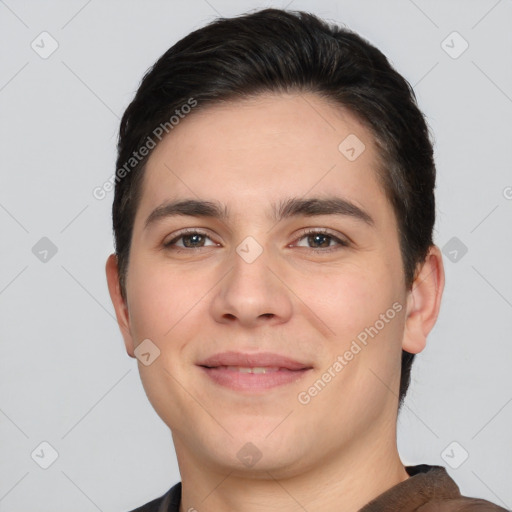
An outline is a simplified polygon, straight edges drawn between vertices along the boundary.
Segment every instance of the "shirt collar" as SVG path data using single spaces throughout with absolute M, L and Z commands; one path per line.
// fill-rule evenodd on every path
M 362 508 L 359 512 L 395 512 L 398 510 L 402 512 L 407 512 L 414 511 L 419 507 L 435 499 L 450 499 L 457 498 L 461 496 L 459 488 L 447 473 L 445 468 L 441 466 L 432 466 L 424 464 L 415 466 L 406 466 L 405 470 L 410 475 L 409 478 L 389 489 L 374 499 Z
M 413 466 L 406 466 L 405 469 L 408 474 L 409 478 L 387 490 L 362 508 L 358 512 L 413 512 L 419 507 L 433 500 L 460 498 L 461 496 L 459 488 L 442 466 L 434 466 L 424 464 Z M 179 510 L 181 498 L 181 482 L 178 482 L 165 496 L 156 512 L 173 512 Z

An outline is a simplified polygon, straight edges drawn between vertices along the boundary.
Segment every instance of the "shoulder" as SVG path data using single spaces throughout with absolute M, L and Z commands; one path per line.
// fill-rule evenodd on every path
M 422 464 L 415 466 L 405 466 L 409 478 L 389 489 L 362 508 L 359 512 L 479 512 L 507 512 L 507 510 L 490 502 L 480 499 L 462 496 L 456 483 L 448 474 L 445 467 Z
M 467 497 L 459 497 L 461 498 L 438 501 L 432 501 L 418 508 L 416 512 L 508 512 L 508 510 L 490 502 L 485 500 Z
M 178 482 L 162 496 L 147 503 L 131 511 L 132 512 L 179 512 L 179 508 L 181 497 L 181 482 Z
M 501 507 L 488 501 L 461 495 L 458 487 L 452 479 L 448 475 L 445 468 L 438 466 L 421 465 L 409 468 L 410 474 L 424 476 L 429 485 L 431 494 L 429 500 L 417 508 L 417 512 L 508 512 L 507 509 Z M 446 489 L 451 489 L 447 493 L 443 495 Z

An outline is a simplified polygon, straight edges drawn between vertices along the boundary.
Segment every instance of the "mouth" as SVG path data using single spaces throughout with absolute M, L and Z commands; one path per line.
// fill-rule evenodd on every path
M 247 373 L 260 374 L 264 374 L 272 372 L 275 372 L 286 369 L 285 368 L 273 367 L 252 367 L 230 366 L 220 366 L 216 367 L 206 367 L 204 368 L 212 369 L 217 368 L 215 369 L 227 370 L 235 372 Z
M 258 392 L 293 383 L 303 378 L 314 367 L 310 365 L 281 355 L 269 353 L 260 353 L 254 354 L 231 352 L 227 352 L 212 356 L 198 364 L 205 375 L 216 384 L 225 387 L 238 391 Z

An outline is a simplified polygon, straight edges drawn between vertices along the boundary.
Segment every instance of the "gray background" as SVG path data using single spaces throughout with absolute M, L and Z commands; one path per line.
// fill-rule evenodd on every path
M 0 371 L 0 510 L 6 512 L 125 511 L 163 494 L 179 477 L 170 433 L 148 403 L 138 376 L 136 361 L 126 355 L 108 294 L 104 272 L 106 256 L 113 250 L 110 215 L 112 192 L 100 202 L 91 193 L 113 173 L 118 122 L 146 69 L 176 40 L 220 14 L 230 16 L 264 5 L 307 10 L 352 28 L 378 46 L 413 86 L 435 136 L 438 171 L 436 243 L 444 248 L 447 282 L 440 317 L 429 339 L 428 347 L 415 362 L 412 387 L 399 421 L 399 449 L 405 464 L 427 463 L 445 465 L 465 494 L 486 498 L 508 508 L 512 508 L 512 378 L 510 370 L 512 351 L 512 147 L 511 143 L 512 99 L 512 2 L 504 0 L 294 1 L 273 2 L 212 0 L 162 1 L 26 1 L 0 0 L 0 44 L 2 51 L 0 76 L 1 142 L 0 228 L 2 233 L 0 278 L 1 348 Z M 45 30 L 58 42 L 58 49 L 45 59 L 39 53 L 51 49 L 51 40 L 39 35 Z M 39 466 L 53 461 L 45 440 L 59 455 L 47 470 Z M 49 253 L 45 236 L 58 248 L 56 254 Z

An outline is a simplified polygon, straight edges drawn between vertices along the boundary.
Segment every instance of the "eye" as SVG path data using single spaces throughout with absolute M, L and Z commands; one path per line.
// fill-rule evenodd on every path
M 189 229 L 182 231 L 169 241 L 163 244 L 165 248 L 170 248 L 175 247 L 181 249 L 193 249 L 197 248 L 208 247 L 205 244 L 206 240 L 210 240 L 213 246 L 219 245 L 212 241 L 208 234 L 200 230 L 194 229 Z
M 325 229 L 317 229 L 313 230 L 307 230 L 303 232 L 295 245 L 299 247 L 304 247 L 315 252 L 329 252 L 337 250 L 341 247 L 349 247 L 349 242 L 336 236 Z M 163 246 L 168 249 L 175 249 L 179 251 L 189 249 L 200 249 L 205 247 L 218 246 L 219 244 L 213 241 L 206 232 L 196 229 L 187 229 L 180 232 L 170 240 L 164 243 Z M 207 244 L 208 239 L 211 243 Z
M 349 247 L 349 242 L 334 235 L 325 229 L 317 229 L 315 230 L 308 230 L 302 233 L 302 235 L 298 240 L 312 245 L 306 245 L 306 247 L 312 250 L 319 249 L 321 250 L 316 252 L 330 252 L 339 249 L 339 246 L 345 247 Z M 305 246 L 298 243 L 295 245 L 303 247 Z

